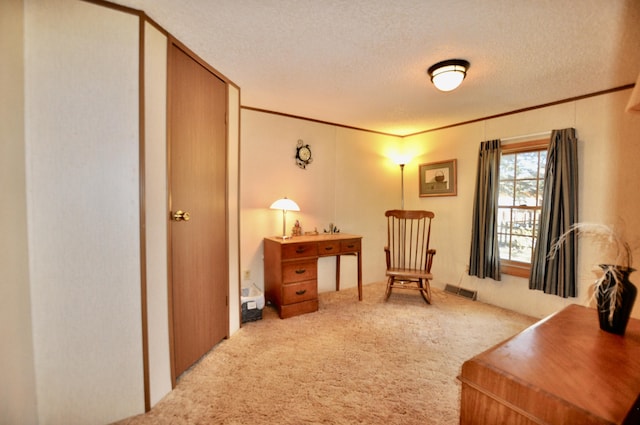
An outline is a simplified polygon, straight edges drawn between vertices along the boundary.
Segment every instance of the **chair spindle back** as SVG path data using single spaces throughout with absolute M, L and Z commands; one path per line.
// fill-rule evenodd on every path
M 384 213 L 387 218 L 388 234 L 387 246 L 390 252 L 390 267 L 396 269 L 418 270 L 429 271 L 431 267 L 429 263 L 432 257 L 427 255 L 429 248 L 431 221 L 434 217 L 434 213 L 430 211 L 418 210 L 389 210 Z

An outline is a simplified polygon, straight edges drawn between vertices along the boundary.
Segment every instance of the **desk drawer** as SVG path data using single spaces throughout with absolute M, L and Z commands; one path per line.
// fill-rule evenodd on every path
M 296 243 L 294 244 L 286 244 L 282 246 L 282 260 L 309 257 L 316 257 L 318 254 L 318 243 Z
M 280 315 L 282 319 L 283 319 L 303 314 L 318 311 L 318 299 L 313 300 L 305 301 L 293 304 L 284 305 L 280 306 Z
M 294 282 L 297 282 L 309 280 L 315 280 L 317 277 L 317 260 L 314 260 L 283 263 L 282 268 L 282 280 L 283 284 Z
M 360 251 L 361 247 L 361 240 L 359 239 L 350 239 L 352 240 L 341 241 L 340 250 L 341 253 L 357 252 Z
M 340 241 L 327 241 L 323 242 L 318 242 L 318 256 L 328 256 L 337 255 L 340 251 Z
M 283 305 L 287 305 L 317 299 L 317 282 L 315 280 L 311 281 L 283 285 L 282 289 L 283 293 Z

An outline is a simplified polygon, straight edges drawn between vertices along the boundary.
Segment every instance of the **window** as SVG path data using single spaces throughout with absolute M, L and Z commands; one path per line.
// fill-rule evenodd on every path
M 504 273 L 525 277 L 529 276 L 533 253 L 538 233 L 544 183 L 544 177 L 547 155 L 548 140 L 542 140 L 503 146 L 500 164 L 500 176 L 498 210 L 498 235 L 501 264 L 501 268 Z

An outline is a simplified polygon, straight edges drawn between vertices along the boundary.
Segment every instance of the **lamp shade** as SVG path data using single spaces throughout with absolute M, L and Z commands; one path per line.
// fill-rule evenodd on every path
M 285 197 L 280 199 L 279 199 L 272 203 L 270 207 L 272 209 L 276 209 L 286 211 L 300 211 L 300 209 L 298 205 L 292 200 Z
M 411 158 L 407 155 L 396 154 L 391 157 L 391 159 L 395 165 L 405 165 L 410 162 Z
M 452 91 L 460 85 L 466 76 L 466 72 L 470 65 L 468 61 L 459 59 L 453 59 L 440 62 L 435 64 L 428 69 L 428 73 L 432 81 L 436 88 L 442 91 Z

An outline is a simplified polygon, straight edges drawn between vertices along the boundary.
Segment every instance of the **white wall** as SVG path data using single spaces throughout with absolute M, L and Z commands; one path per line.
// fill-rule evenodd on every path
M 268 209 L 273 201 L 286 196 L 297 202 L 301 211 L 287 213 L 287 233 L 298 219 L 304 231 L 323 231 L 331 221 L 343 232 L 363 235 L 363 283 L 384 279 L 383 243 L 379 231 L 385 225 L 377 220 L 383 217 L 384 209 L 399 207 L 399 172 L 383 154 L 389 147 L 397 145 L 399 138 L 360 131 L 345 129 L 330 125 L 253 111 L 244 109 L 242 113 L 241 132 L 241 270 L 250 272 L 250 279 L 242 282 L 245 286 L 254 283 L 263 290 L 264 285 L 262 240 L 266 236 L 280 235 L 282 231 L 282 212 Z M 335 290 L 335 258 L 329 257 L 319 260 L 318 283 L 320 292 Z M 299 138 L 311 146 L 313 162 L 303 171 L 294 163 L 295 149 Z M 341 287 L 357 286 L 355 258 L 344 257 L 342 261 Z
M 42 1 L 30 0 L 25 3 L 25 103 L 30 281 L 38 413 L 40 424 L 106 423 L 144 411 L 141 323 L 139 199 L 138 58 L 139 18 L 135 16 L 81 1 L 61 0 Z
M 579 285 L 577 297 L 565 299 L 528 289 L 528 280 L 505 275 L 498 281 L 468 277 L 465 272 L 469 254 L 473 200 L 478 149 L 481 141 L 499 138 L 506 138 L 570 127 L 576 128 L 579 141 L 578 151 L 580 160 L 579 185 L 579 221 L 598 222 L 617 225 L 624 224 L 625 235 L 635 247 L 634 256 L 640 259 L 640 224 L 635 213 L 640 203 L 640 194 L 628 189 L 631 182 L 640 181 L 639 169 L 633 164 L 640 160 L 640 151 L 638 145 L 640 130 L 640 117 L 623 112 L 631 90 L 613 93 L 425 134 L 404 139 L 407 146 L 415 149 L 424 148 L 426 152 L 412 161 L 410 180 L 417 180 L 417 164 L 453 158 L 458 159 L 458 197 L 418 198 L 417 187 L 409 198 L 408 208 L 423 208 L 435 211 L 433 242 L 438 251 L 434 263 L 434 285 L 442 287 L 449 283 L 478 291 L 479 300 L 538 317 L 543 317 L 573 303 L 588 305 L 590 300 L 589 287 L 597 277 L 592 268 L 603 260 L 594 257 L 598 250 L 589 239 L 581 239 L 579 263 Z M 637 302 L 633 315 L 637 318 L 640 312 Z
M 414 157 L 405 167 L 405 209 L 428 209 L 435 212 L 432 233 L 432 246 L 437 249 L 433 270 L 435 288 L 453 284 L 478 291 L 478 300 L 538 317 L 544 317 L 572 303 L 589 304 L 589 286 L 596 278 L 591 267 L 599 261 L 586 256 L 594 253 L 587 240 L 582 242 L 578 297 L 566 299 L 528 290 L 528 280 L 505 275 L 500 282 L 469 277 L 465 272 L 469 259 L 472 208 L 479 143 L 484 140 L 520 136 L 575 126 L 579 138 L 580 174 L 580 220 L 617 224 L 625 223 L 625 234 L 635 247 L 634 256 L 640 259 L 640 223 L 636 216 L 640 203 L 640 193 L 630 189 L 640 178 L 640 171 L 634 164 L 640 161 L 640 117 L 623 112 L 631 90 L 613 93 L 409 137 L 403 139 L 247 110 L 242 111 L 241 269 L 250 271 L 251 281 L 263 289 L 262 238 L 266 235 L 278 235 L 281 231 L 281 214 L 268 208 L 273 200 L 286 195 L 298 202 L 302 212 L 289 213 L 287 227 L 291 227 L 296 219 L 300 219 L 304 230 L 322 229 L 331 220 L 345 232 L 363 234 L 363 280 L 365 284 L 384 280 L 384 260 L 383 249 L 386 232 L 383 213 L 387 209 L 400 207 L 400 170 L 387 158 L 398 149 Z M 458 176 L 458 196 L 420 198 L 418 187 L 418 164 L 457 158 Z M 314 161 L 306 170 L 297 169 L 293 159 L 297 138 L 311 145 Z M 334 262 L 328 259 L 320 259 L 319 291 L 330 291 L 333 287 Z M 342 279 L 345 287 L 354 284 L 352 265 L 346 265 Z M 632 315 L 638 318 L 639 302 Z
M 0 388 L 0 423 L 13 424 L 33 424 L 37 422 L 33 345 L 31 337 L 31 317 L 27 241 L 25 162 L 24 106 L 23 27 L 24 17 L 22 0 L 0 1 L 0 51 L 2 55 L 0 62 L 0 147 L 0 203 L 5 208 L 5 219 L 0 221 L 0 297 L 0 360 L 0 375 L 4 379 Z
M 2 49 L 6 59 L 1 63 L 2 122 L 2 199 L 22 214 L 4 222 L 2 244 L 2 318 L 13 325 L 2 327 L 5 389 L 1 394 L 0 421 L 11 423 L 105 423 L 144 411 L 143 398 L 139 231 L 138 82 L 138 16 L 84 2 L 61 0 L 45 2 L 12 0 L 1 4 Z M 166 36 L 148 23 L 145 27 L 145 218 L 150 395 L 152 406 L 170 390 L 167 302 L 166 211 Z M 239 171 L 240 89 L 229 85 L 229 171 L 230 335 L 239 328 Z
M 26 423 L 106 423 L 144 412 L 144 390 L 142 341 L 140 211 L 144 212 L 149 388 L 150 401 L 152 406 L 171 390 L 171 380 L 168 329 L 167 256 L 166 34 L 145 22 L 144 53 L 144 117 L 139 117 L 139 15 L 75 0 L 27 1 L 24 9 L 25 39 L 21 38 L 22 3 L 5 15 L 13 19 L 14 25 L 3 26 L 19 36 L 12 39 L 13 79 L 6 82 L 16 100 L 11 111 L 3 111 L 3 117 L 15 118 L 16 127 L 5 127 L 15 142 L 7 156 L 13 166 L 5 168 L 16 180 L 14 205 L 27 202 L 21 242 L 19 220 L 12 222 L 13 235 L 6 239 L 16 256 L 23 255 L 24 270 L 17 266 L 7 300 L 15 301 L 12 309 L 3 310 L 10 322 L 20 323 L 7 338 L 21 362 L 7 377 L 20 372 L 21 394 L 12 391 L 11 412 L 24 418 Z M 238 211 L 239 173 L 239 87 L 229 86 L 229 241 L 230 335 L 240 326 Z M 144 208 L 140 208 L 139 124 L 144 121 Z M 26 160 L 27 186 L 19 180 Z M 24 114 L 21 105 L 23 72 L 25 81 Z M 29 223 L 29 254 L 25 253 Z M 13 260 L 3 253 L 2 261 Z
M 171 390 L 171 377 L 169 339 L 168 298 L 167 229 L 167 208 L 168 204 L 167 169 L 166 109 L 167 99 L 167 37 L 147 22 L 145 28 L 145 186 L 147 292 L 147 307 L 150 404 L 154 405 Z
M 363 235 L 362 250 L 363 272 L 363 284 L 384 280 L 386 267 L 384 252 L 383 248 L 386 244 L 386 219 L 383 213 L 389 209 L 401 208 L 401 181 L 400 168 L 389 157 L 398 150 L 401 140 L 395 137 L 383 136 L 367 132 L 338 128 L 336 132 L 335 200 L 336 220 L 338 226 L 348 232 Z M 341 287 L 349 287 L 356 286 L 356 262 L 354 257 L 343 257 L 341 261 Z M 328 284 L 319 288 L 325 291 L 334 289 L 335 269 L 331 267 Z M 328 262 L 333 265 L 333 259 Z

